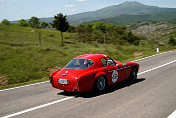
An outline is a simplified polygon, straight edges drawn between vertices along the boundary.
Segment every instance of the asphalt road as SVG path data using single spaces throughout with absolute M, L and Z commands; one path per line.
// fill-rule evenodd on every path
M 4 91 L 0 91 L 0 117 L 7 116 L 11 114 L 16 114 L 12 117 L 25 118 L 52 118 L 56 117 L 63 118 L 123 118 L 165 118 L 171 114 L 176 108 L 176 61 L 175 62 L 145 73 L 139 75 L 137 81 L 133 83 L 128 82 L 122 83 L 116 86 L 109 87 L 106 91 L 102 93 L 98 93 L 88 92 L 80 94 L 74 94 L 66 93 L 60 90 L 55 89 L 51 87 L 50 83 L 46 83 L 33 86 L 25 87 L 12 90 Z M 140 64 L 140 69 L 139 73 L 143 72 L 150 69 L 157 67 L 172 61 L 176 60 L 176 56 L 176 52 L 167 52 L 169 53 L 162 54 L 138 61 L 136 62 Z M 56 103 L 46 105 L 47 104 L 58 100 L 63 100 Z M 24 113 L 17 115 L 20 111 L 29 110 Z M 36 108 L 36 107 L 46 104 L 42 108 Z M 35 108 L 33 110 L 30 108 Z M 63 99 L 66 98 L 67 100 Z

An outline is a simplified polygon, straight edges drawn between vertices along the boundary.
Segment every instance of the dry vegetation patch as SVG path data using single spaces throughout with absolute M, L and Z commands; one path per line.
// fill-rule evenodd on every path
M 8 77 L 5 75 L 1 76 L 0 77 L 0 86 L 4 86 L 8 85 Z

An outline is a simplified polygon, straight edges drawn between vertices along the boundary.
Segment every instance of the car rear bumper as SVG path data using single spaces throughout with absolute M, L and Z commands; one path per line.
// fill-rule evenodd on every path
M 65 85 L 57 84 L 54 86 L 53 87 L 61 90 L 74 92 L 75 91 L 79 92 L 79 86 L 75 86 Z
M 71 80 L 70 84 L 61 84 L 57 82 L 57 79 L 52 79 L 54 78 L 50 79 L 50 82 L 54 88 L 66 91 L 69 91 L 74 92 L 75 91 L 80 92 L 78 84 L 76 78 L 75 80 Z

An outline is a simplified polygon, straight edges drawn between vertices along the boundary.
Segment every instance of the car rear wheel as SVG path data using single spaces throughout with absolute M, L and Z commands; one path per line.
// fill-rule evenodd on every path
M 106 78 L 103 76 L 101 76 L 97 78 L 95 86 L 95 89 L 99 91 L 103 91 L 106 87 Z
M 137 70 L 134 66 L 131 70 L 130 74 L 130 78 L 128 79 L 132 80 L 136 80 L 137 78 Z

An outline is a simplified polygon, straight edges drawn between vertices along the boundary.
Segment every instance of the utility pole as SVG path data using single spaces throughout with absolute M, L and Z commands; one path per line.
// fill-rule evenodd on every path
M 106 36 L 105 38 L 105 32 L 104 35 L 104 46 L 105 44 L 105 40 Z
M 39 27 L 39 44 L 41 47 L 41 29 Z

